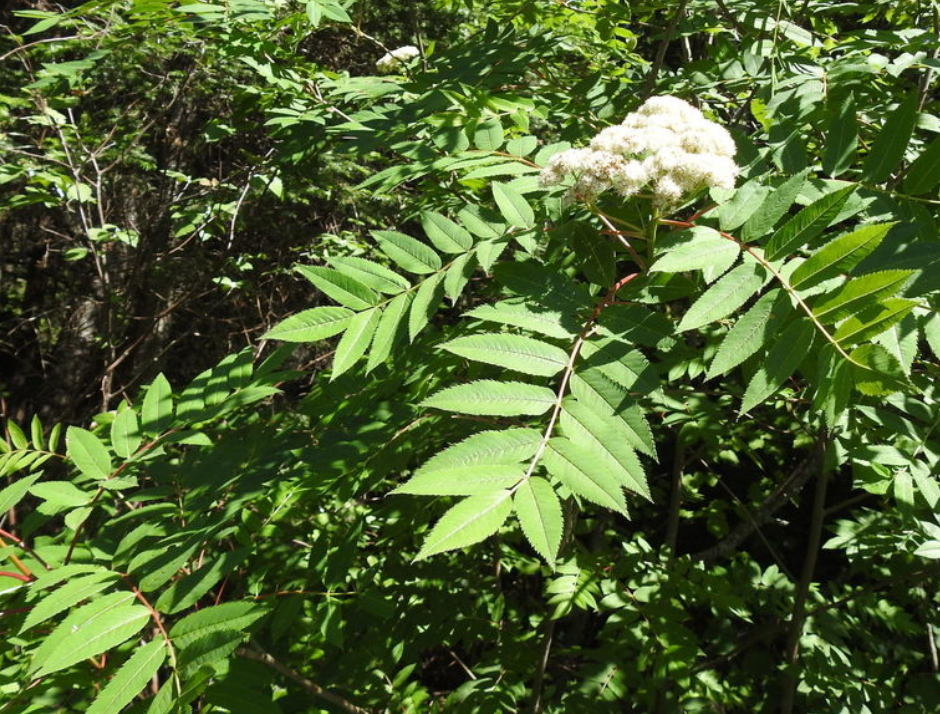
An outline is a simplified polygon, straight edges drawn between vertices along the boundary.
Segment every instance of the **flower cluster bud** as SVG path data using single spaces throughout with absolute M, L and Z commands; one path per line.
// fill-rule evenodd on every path
M 733 159 L 737 149 L 733 140 L 725 128 L 709 120 L 695 107 L 676 97 L 658 96 L 649 99 L 636 112 L 629 114 L 621 124 L 606 128 L 594 137 L 587 148 L 565 150 L 552 156 L 539 177 L 540 184 L 545 187 L 564 184 L 568 176 L 573 177 L 572 196 L 589 201 L 604 191 L 612 189 L 624 197 L 633 196 L 648 187 L 657 207 L 677 206 L 684 197 L 706 187 L 733 188 L 739 170 Z
M 381 74 L 391 74 L 403 64 L 420 55 L 419 49 L 415 46 L 407 45 L 391 51 L 386 54 L 376 62 L 376 69 Z

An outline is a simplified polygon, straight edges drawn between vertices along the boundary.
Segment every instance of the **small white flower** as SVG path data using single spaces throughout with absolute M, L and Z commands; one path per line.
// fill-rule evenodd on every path
M 384 74 L 389 74 L 393 72 L 408 61 L 420 55 L 419 49 L 415 46 L 407 45 L 391 51 L 383 56 L 376 63 L 376 67 L 379 73 Z
M 569 176 L 575 178 L 570 190 L 576 198 L 590 200 L 611 187 L 626 198 L 637 193 L 647 186 L 651 187 L 655 204 L 669 208 L 681 202 L 682 197 L 707 187 L 733 188 L 739 169 L 732 159 L 737 149 L 727 130 L 706 118 L 700 110 L 675 96 L 652 97 L 619 125 L 606 128 L 594 137 L 587 148 L 567 150 L 553 156 L 538 178 L 542 186 L 560 185 Z

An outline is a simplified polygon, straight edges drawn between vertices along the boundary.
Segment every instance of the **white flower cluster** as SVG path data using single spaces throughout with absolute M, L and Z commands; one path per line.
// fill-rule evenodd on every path
M 655 205 L 674 206 L 685 196 L 704 187 L 733 188 L 739 170 L 733 159 L 736 149 L 733 139 L 725 128 L 705 118 L 701 111 L 684 101 L 673 96 L 657 96 L 649 99 L 635 112 L 628 115 L 621 124 L 606 128 L 593 138 L 588 148 L 566 150 L 552 156 L 538 178 L 541 186 L 561 185 L 568 175 L 576 179 L 571 191 L 575 197 L 590 200 L 610 188 L 627 197 L 637 194 L 646 186 L 650 187 Z
M 420 55 L 419 49 L 415 46 L 407 45 L 391 51 L 379 59 L 376 63 L 376 67 L 379 73 L 384 74 L 389 74 L 393 72 L 402 64 Z

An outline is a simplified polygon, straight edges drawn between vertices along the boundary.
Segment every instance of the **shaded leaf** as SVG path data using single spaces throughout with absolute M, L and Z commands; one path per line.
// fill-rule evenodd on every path
M 400 341 L 404 334 L 404 317 L 408 313 L 412 298 L 412 293 L 402 293 L 390 301 L 383 311 L 374 335 L 366 367 L 368 373 L 387 360 L 393 349 Z
M 860 180 L 864 183 L 880 183 L 887 179 L 903 157 L 917 120 L 918 92 L 912 92 L 890 113 L 884 126 L 872 145 L 869 154 L 864 163 Z
M 378 240 L 381 250 L 385 254 L 406 271 L 418 274 L 426 274 L 433 273 L 441 269 L 442 265 L 441 259 L 435 251 L 423 243 L 407 235 L 394 231 L 373 231 L 372 235 Z
M 839 99 L 835 99 L 835 95 L 831 93 L 827 114 L 828 118 L 827 122 L 826 143 L 822 161 L 823 170 L 834 179 L 851 167 L 854 162 L 858 140 L 858 132 L 856 116 L 854 94 L 849 92 Z
M 856 189 L 853 184 L 827 194 L 818 199 L 806 207 L 780 227 L 766 244 L 765 255 L 767 259 L 772 261 L 788 255 L 805 245 L 817 236 L 839 216 L 845 204 Z
M 787 328 L 772 345 L 763 364 L 759 368 L 749 384 L 745 393 L 740 410 L 741 415 L 748 412 L 776 392 L 795 371 L 811 350 L 816 330 L 815 326 L 807 320 L 797 319 Z
M 443 298 L 443 287 L 444 273 L 438 273 L 429 277 L 422 283 L 417 292 L 409 312 L 408 329 L 410 339 L 412 342 L 428 323 L 432 314 L 437 310 Z

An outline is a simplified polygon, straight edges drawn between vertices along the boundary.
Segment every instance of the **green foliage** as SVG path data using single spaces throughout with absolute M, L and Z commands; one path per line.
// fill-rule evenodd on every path
M 76 385 L 100 384 L 99 411 L 8 420 L 0 451 L 0 611 L 7 637 L 0 653 L 0 711 L 178 712 L 427 711 L 933 711 L 940 703 L 936 671 L 938 506 L 940 332 L 938 110 L 932 89 L 939 45 L 928 6 L 734 3 L 632 6 L 610 0 L 564 3 L 447 1 L 425 4 L 228 0 L 218 4 L 131 3 L 16 12 L 6 53 L 22 63 L 2 86 L 0 146 L 13 158 L 0 169 L 17 252 L 44 231 L 68 307 L 44 310 L 30 269 L 3 285 L 16 338 L 31 324 L 42 357 L 60 345 L 63 363 L 101 367 Z M 538 183 L 549 158 L 618 123 L 652 93 L 692 100 L 736 137 L 737 188 L 699 189 L 669 206 L 646 193 L 581 196 Z M 215 171 L 160 144 L 158 107 L 176 104 L 193 119 L 186 140 L 245 169 Z M 167 320 L 181 306 L 219 346 L 214 366 L 176 360 Z M 379 76 L 374 60 L 406 43 L 419 53 Z M 144 89 L 134 84 L 151 64 L 163 78 Z M 2 404 L 21 393 L 11 379 Z

